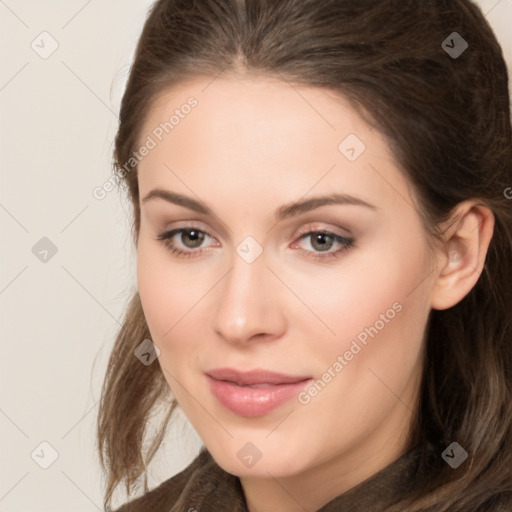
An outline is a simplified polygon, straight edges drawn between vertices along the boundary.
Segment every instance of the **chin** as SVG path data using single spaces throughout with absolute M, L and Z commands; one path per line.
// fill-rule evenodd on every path
M 241 478 L 251 477 L 254 478 L 269 478 L 269 473 L 273 477 L 285 477 L 297 474 L 304 470 L 306 459 L 302 450 L 289 448 L 288 450 L 281 449 L 277 450 L 273 447 L 268 447 L 258 450 L 255 444 L 247 442 L 238 447 L 227 450 L 223 447 L 218 445 L 214 448 L 207 447 L 212 456 L 216 462 L 224 471 Z M 300 457 L 296 456 L 300 453 Z

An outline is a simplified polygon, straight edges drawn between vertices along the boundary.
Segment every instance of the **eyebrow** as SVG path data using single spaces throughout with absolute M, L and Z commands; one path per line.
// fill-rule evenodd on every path
M 361 199 L 351 195 L 345 194 L 333 193 L 329 195 L 319 196 L 283 205 L 275 211 L 274 217 L 277 222 L 302 214 L 326 205 L 350 205 L 363 206 L 377 211 L 377 207 Z M 204 204 L 187 196 L 166 190 L 160 189 L 153 189 L 143 198 L 142 203 L 158 198 L 177 205 L 182 206 L 201 214 L 208 215 L 214 215 L 213 210 Z

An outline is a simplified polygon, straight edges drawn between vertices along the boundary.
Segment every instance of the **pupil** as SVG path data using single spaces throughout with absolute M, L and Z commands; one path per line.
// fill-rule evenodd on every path
M 192 247 L 195 247 L 200 246 L 202 241 L 204 237 L 203 233 L 202 235 L 198 230 L 189 230 L 182 233 L 182 242 L 183 240 L 184 235 L 185 236 L 191 240 L 192 240 Z M 184 242 L 184 245 L 188 246 L 190 245 Z
M 330 245 L 325 243 L 325 238 L 331 238 L 329 235 L 325 234 L 318 234 L 314 237 L 314 241 L 313 246 L 315 246 L 315 243 L 319 242 L 320 244 L 319 249 L 322 250 L 326 250 L 330 248 L 331 247 L 326 247 L 326 245 Z

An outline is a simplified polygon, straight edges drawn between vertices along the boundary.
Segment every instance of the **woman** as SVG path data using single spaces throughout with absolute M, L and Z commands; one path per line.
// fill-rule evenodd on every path
M 480 10 L 468 0 L 389 1 L 313 0 L 159 0 L 153 5 L 140 38 L 121 107 L 119 130 L 115 142 L 115 168 L 132 201 L 138 284 L 110 358 L 98 418 L 98 443 L 107 478 L 106 509 L 118 484 L 124 482 L 129 493 L 160 445 L 178 403 L 205 444 L 197 458 L 182 472 L 122 507 L 118 511 L 398 511 L 475 512 L 512 510 L 512 290 L 512 200 L 512 146 L 507 72 L 499 45 Z M 157 434 L 147 437 L 147 422 L 160 405 L 167 411 Z

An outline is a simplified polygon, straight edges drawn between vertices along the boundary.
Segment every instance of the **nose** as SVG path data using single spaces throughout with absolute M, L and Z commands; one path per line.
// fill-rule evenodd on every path
M 251 263 L 247 263 L 235 253 L 233 260 L 233 266 L 218 286 L 216 295 L 212 299 L 215 305 L 211 321 L 212 327 L 215 333 L 228 343 L 239 345 L 258 340 L 263 341 L 269 341 L 274 340 L 282 336 L 286 329 L 286 319 L 284 313 L 283 295 L 282 284 L 266 266 L 266 261 L 264 253 Z

